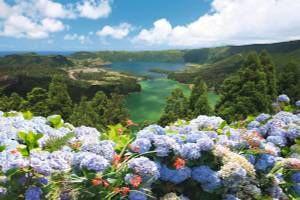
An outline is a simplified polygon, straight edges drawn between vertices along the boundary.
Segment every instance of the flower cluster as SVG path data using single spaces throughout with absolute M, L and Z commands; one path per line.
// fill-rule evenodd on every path
M 0 113 L 0 197 L 15 199 L 20 198 L 29 200 L 50 199 L 127 199 L 131 200 L 164 199 L 203 199 L 207 198 L 232 200 L 243 199 L 277 199 L 300 198 L 300 114 L 283 111 L 273 115 L 263 113 L 255 117 L 250 117 L 244 121 L 228 124 L 221 118 L 212 116 L 200 116 L 190 121 L 180 121 L 165 127 L 154 125 L 149 126 L 137 132 L 132 140 L 125 141 L 124 149 L 119 149 L 117 140 L 100 140 L 101 134 L 94 128 L 82 126 L 76 127 L 66 123 L 58 116 L 25 118 L 22 113 L 13 112 L 9 113 Z M 290 100 L 287 96 L 282 95 L 277 98 L 278 103 L 288 104 Z

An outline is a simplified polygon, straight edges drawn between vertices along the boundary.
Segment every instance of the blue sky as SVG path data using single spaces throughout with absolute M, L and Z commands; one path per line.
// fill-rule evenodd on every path
M 300 4 L 300 0 L 165 0 L 74 0 L 70 1 L 64 0 L 0 0 L 0 51 L 12 51 L 16 50 L 27 51 L 53 51 L 100 50 L 132 50 L 197 48 L 226 45 L 235 45 L 255 43 L 266 43 L 300 39 Z

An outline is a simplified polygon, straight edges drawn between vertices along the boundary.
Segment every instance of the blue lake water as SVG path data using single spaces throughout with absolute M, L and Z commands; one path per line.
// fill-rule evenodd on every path
M 152 77 L 161 77 L 162 75 L 155 73 L 149 72 L 149 70 L 154 68 L 158 68 L 166 70 L 174 71 L 183 68 L 185 64 L 183 63 L 174 63 L 156 62 L 115 62 L 110 65 L 107 66 L 107 68 L 110 68 L 114 70 L 119 71 L 126 72 L 138 75 L 149 75 Z

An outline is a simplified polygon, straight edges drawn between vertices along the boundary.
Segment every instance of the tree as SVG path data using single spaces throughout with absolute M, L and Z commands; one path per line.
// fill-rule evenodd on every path
M 300 99 L 300 66 L 293 62 L 291 62 L 286 65 L 280 73 L 279 78 L 279 93 L 281 94 L 285 94 L 289 96 L 292 102 L 294 102 Z
M 163 126 L 167 125 L 172 122 L 174 122 L 179 119 L 183 119 L 187 118 L 188 114 L 188 100 L 184 95 L 181 89 L 177 88 L 178 89 L 173 90 L 171 94 L 171 96 L 167 97 L 166 105 L 160 119 L 158 123 Z
M 220 101 L 216 107 L 218 114 L 228 121 L 232 121 L 242 119 L 252 114 L 257 114 L 261 112 L 270 112 L 271 105 L 271 101 L 267 86 L 267 76 L 264 68 L 256 52 L 249 54 L 247 58 L 244 62 L 242 69 L 235 75 L 225 80 L 222 87 L 221 92 L 221 97 Z
M 191 118 L 194 118 L 200 115 L 208 115 L 212 114 L 212 110 L 209 104 L 208 99 L 207 87 L 206 83 L 202 80 L 200 79 L 196 79 L 195 82 L 194 86 L 192 90 L 191 95 L 189 99 L 189 103 L 190 115 Z
M 42 88 L 34 88 L 30 91 L 32 92 L 27 93 L 27 97 L 28 105 L 27 110 L 30 110 L 33 114 L 43 116 L 48 116 L 50 112 L 48 104 L 48 91 Z
M 277 95 L 277 80 L 276 69 L 274 64 L 269 54 L 266 50 L 263 50 L 260 54 L 260 61 L 264 69 L 266 75 L 267 83 L 267 92 L 270 97 L 270 98 L 272 101 L 276 99 Z
M 128 118 L 130 117 L 129 112 L 125 104 L 124 96 L 116 93 L 112 93 L 111 96 L 111 97 L 108 102 L 107 105 L 106 111 L 104 115 L 104 118 L 107 119 L 107 125 L 112 124 L 125 123 Z
M 110 99 L 108 99 L 107 95 L 101 91 L 98 91 L 93 98 L 90 103 L 94 110 L 97 114 L 97 125 L 102 127 L 102 129 L 105 129 L 107 125 L 109 125 L 110 120 L 109 116 L 110 110 L 108 110 L 108 106 L 110 101 Z
M 16 93 L 14 93 L 16 92 L 12 93 L 10 97 L 8 98 L 7 109 L 5 110 L 12 111 L 10 110 L 19 111 L 24 111 L 27 102 L 20 96 Z
M 69 120 L 73 125 L 77 126 L 81 126 L 83 125 L 88 126 L 95 127 L 99 128 L 99 124 L 96 123 L 99 116 L 95 111 L 93 107 L 86 97 L 82 97 L 80 103 L 74 106 L 73 112 L 72 113 L 69 118 Z
M 69 95 L 66 84 L 64 82 L 62 77 L 60 76 L 54 76 L 49 86 L 48 97 L 49 107 L 51 111 L 52 114 L 57 114 L 61 115 L 64 119 L 67 119 L 71 113 L 72 109 L 72 101 Z
M 0 92 L 0 111 L 6 112 L 9 111 L 8 108 L 8 101 L 9 99 L 6 95 L 2 94 L 1 90 Z

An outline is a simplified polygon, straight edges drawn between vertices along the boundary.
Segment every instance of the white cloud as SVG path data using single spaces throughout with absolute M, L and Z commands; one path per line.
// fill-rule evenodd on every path
M 64 40 L 71 40 L 69 41 L 77 40 L 82 44 L 84 44 L 88 42 L 89 41 L 89 37 L 87 37 L 83 35 L 79 35 L 75 33 L 73 34 L 67 34 L 64 36 Z
M 69 13 L 61 4 L 54 2 L 50 0 L 40 0 L 34 1 L 30 0 L 26 1 L 16 1 L 16 4 L 12 5 L 7 4 L 4 0 L 0 0 L 0 18 L 4 18 L 0 22 L 3 24 L 0 28 L 0 36 L 14 37 L 18 38 L 41 39 L 48 38 L 49 34 L 61 31 L 65 29 L 65 26 L 62 21 L 61 21 L 56 18 L 65 18 L 70 17 Z
M 35 3 L 36 8 L 43 13 L 46 17 L 55 18 L 74 18 L 76 14 L 71 11 L 73 10 L 69 10 L 62 5 L 62 4 L 48 0 L 37 0 Z
M 237 44 L 256 43 L 273 42 L 292 39 L 300 39 L 300 0 L 215 0 L 211 3 L 212 11 L 202 16 L 198 20 L 186 25 L 172 27 L 171 23 L 166 19 L 161 19 L 155 22 L 153 28 L 141 30 L 134 40 L 135 41 L 145 42 L 150 45 L 157 45 L 166 44 L 172 46 L 209 46 L 229 44 Z
M 84 0 L 84 2 L 77 5 L 77 10 L 79 11 L 79 15 L 82 17 L 93 19 L 97 19 L 101 18 L 108 17 L 111 12 L 111 9 L 110 4 L 108 0 Z
M 60 31 L 64 29 L 64 25 L 60 21 L 53 19 L 47 18 L 41 21 L 41 23 L 37 23 L 32 21 L 32 20 L 27 17 L 20 15 L 12 15 L 5 21 L 3 27 L 4 27 L 2 32 L 0 32 L 0 35 L 4 36 L 8 36 L 20 38 L 25 37 L 25 38 L 36 39 L 41 39 L 46 38 L 48 37 L 50 32 L 56 32 Z
M 4 18 L 8 16 L 11 11 L 10 6 L 9 8 L 9 4 L 8 6 L 4 1 L 5 0 L 0 0 L 0 18 Z
M 117 39 L 122 39 L 128 35 L 133 28 L 130 24 L 126 23 L 121 23 L 120 25 L 116 26 L 105 26 L 95 34 L 101 37 L 111 37 Z
M 49 37 L 50 33 L 59 32 L 63 30 L 68 30 L 69 26 L 64 24 L 62 20 L 65 19 L 75 19 L 78 17 L 93 19 L 97 19 L 103 17 L 107 17 L 111 11 L 110 2 L 107 0 L 78 0 L 79 3 L 73 2 L 66 5 L 57 2 L 57 0 L 17 0 L 10 4 L 6 3 L 5 0 L 0 0 L 0 36 L 35 39 L 43 39 Z M 80 40 L 84 42 L 84 39 Z

